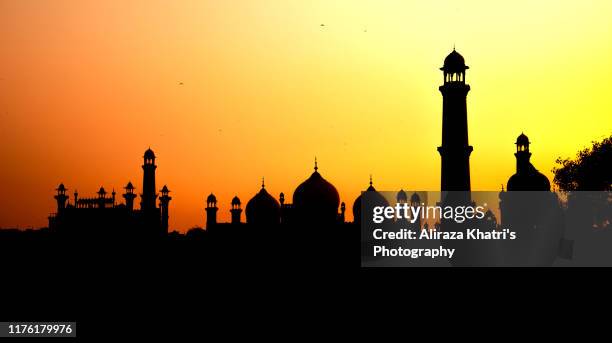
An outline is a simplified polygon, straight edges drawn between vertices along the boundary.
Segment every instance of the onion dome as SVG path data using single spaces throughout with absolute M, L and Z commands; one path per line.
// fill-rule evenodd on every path
M 164 185 L 162 189 L 161 188 L 161 192 L 162 196 L 168 196 L 168 195 L 170 191 L 167 186 L 168 185 Z
M 236 196 L 232 199 L 231 204 L 231 205 L 236 206 L 242 205 L 241 204 L 241 203 L 240 199 Z
M 361 219 L 362 201 L 363 195 L 367 193 L 367 207 L 366 212 L 371 212 L 375 206 L 389 206 L 388 202 L 381 194 L 377 192 L 373 186 L 372 179 L 370 176 L 370 184 L 366 191 L 361 193 L 356 199 L 353 204 L 353 215 L 355 223 L 360 223 Z
M 63 185 L 65 184 L 61 183 L 60 184 L 56 190 L 60 192 L 64 192 L 68 189 Z
M 470 68 L 465 65 L 465 61 L 463 57 L 454 49 L 444 60 L 444 66 L 440 69 L 449 73 L 458 72 L 462 72 Z
M 128 183 L 125 188 L 127 190 L 133 190 L 135 189 L 131 182 L 128 182 Z
M 105 189 L 102 187 L 101 186 L 98 192 L 96 193 L 100 195 L 105 195 L 106 193 Z
M 276 225 L 280 223 L 280 205 L 276 199 L 266 191 L 265 186 L 262 181 L 261 190 L 247 203 L 245 211 L 247 223 L 260 226 L 265 225 Z
M 402 189 L 397 193 L 397 195 L 396 199 L 398 203 L 407 202 L 407 196 L 406 192 Z
M 215 205 L 216 205 L 217 201 L 216 197 L 212 192 L 207 198 L 207 200 L 206 201 L 208 206 Z
M 517 138 L 516 143 L 514 143 L 518 146 L 528 146 L 530 143 L 528 137 L 523 133 L 521 133 Z
M 332 223 L 336 221 L 338 212 L 338 207 L 340 203 L 339 193 L 334 186 L 323 178 L 318 171 L 317 163 L 315 158 L 315 166 L 314 171 L 309 178 L 299 185 L 294 192 L 293 197 L 293 205 L 298 213 L 302 222 L 319 222 Z
M 144 154 L 144 158 L 147 159 L 155 159 L 155 155 L 153 151 L 150 148 L 146 150 Z

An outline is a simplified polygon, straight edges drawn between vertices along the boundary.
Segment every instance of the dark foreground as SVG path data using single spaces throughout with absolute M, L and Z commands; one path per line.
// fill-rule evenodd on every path
M 252 232 L 209 237 L 170 237 L 149 240 L 94 238 L 71 240 L 49 235 L 28 236 L 0 241 L 2 272 L 2 302 L 0 321 L 76 321 L 80 339 L 106 338 L 115 342 L 121 337 L 154 337 L 163 341 L 172 341 L 187 334 L 213 338 L 221 330 L 226 337 L 276 335 L 287 339 L 297 335 L 316 338 L 324 333 L 340 338 L 349 332 L 393 330 L 397 312 L 412 319 L 395 324 L 403 327 L 424 320 L 431 324 L 445 317 L 457 321 L 466 308 L 477 306 L 482 314 L 512 306 L 537 294 L 539 306 L 562 307 L 577 289 L 569 290 L 572 280 L 586 282 L 598 272 L 570 272 L 566 269 L 551 270 L 535 269 L 364 269 L 360 267 L 360 238 L 358 233 L 338 230 L 322 235 L 317 232 L 273 233 Z M 536 294 L 529 284 L 539 286 Z

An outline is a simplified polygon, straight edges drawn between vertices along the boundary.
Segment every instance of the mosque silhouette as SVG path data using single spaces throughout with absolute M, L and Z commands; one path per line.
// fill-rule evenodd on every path
M 140 209 L 134 209 L 134 202 L 137 196 L 134 185 L 128 181 L 121 196 L 125 202 L 119 203 L 114 189 L 109 195 L 102 186 L 95 197 L 83 198 L 75 191 L 71 200 L 65 184 L 60 184 L 56 190 L 57 211 L 49 217 L 49 229 L 56 232 L 79 236 L 85 232 L 98 234 L 109 227 L 122 229 L 124 234 L 139 237 L 159 237 L 168 234 L 170 191 L 166 185 L 157 194 L 155 175 L 156 168 L 154 152 L 149 148 L 143 155 L 142 192 L 140 196 Z M 363 194 L 378 194 L 374 199 L 374 203 L 387 204 L 387 200 L 377 192 L 370 177 L 369 187 L 353 202 L 352 208 L 354 223 L 346 223 L 346 204 L 341 201 L 336 187 L 322 176 L 315 158 L 313 173 L 294 190 L 291 203 L 282 192 L 277 199 L 267 191 L 263 179 L 259 191 L 248 201 L 244 210 L 246 221 L 242 217 L 242 201 L 236 196 L 228 202 L 232 220 L 228 223 L 218 223 L 217 218 L 219 202 L 214 194 L 208 195 L 205 202 L 206 230 L 212 232 L 235 227 L 256 227 L 317 226 L 360 225 Z M 439 88 L 443 98 L 442 143 L 437 149 L 441 157 L 441 191 L 471 191 L 469 157 L 473 150 L 468 139 L 467 110 L 466 100 L 470 87 L 466 82 L 466 66 L 464 58 L 454 49 L 445 59 L 442 69 L 445 82 Z M 530 163 L 530 140 L 521 132 L 516 141 L 516 173 L 509 178 L 506 189 L 510 191 L 550 191 L 550 181 Z M 410 199 L 403 189 L 397 195 L 397 201 L 417 204 L 423 201 L 417 193 L 411 194 Z M 496 222 L 495 216 L 488 212 L 488 218 Z M 505 191 L 502 185 L 501 200 Z

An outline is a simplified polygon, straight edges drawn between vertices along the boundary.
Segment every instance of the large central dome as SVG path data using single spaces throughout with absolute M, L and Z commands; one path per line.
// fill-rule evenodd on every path
M 297 211 L 302 221 L 310 222 L 315 221 L 320 222 L 331 223 L 336 221 L 338 214 L 338 209 L 340 201 L 339 194 L 335 187 L 323 178 L 318 171 L 317 165 L 315 160 L 315 170 L 309 178 L 297 187 L 293 195 L 293 205 Z

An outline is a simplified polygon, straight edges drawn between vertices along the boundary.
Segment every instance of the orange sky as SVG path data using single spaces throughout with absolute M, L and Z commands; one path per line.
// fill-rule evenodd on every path
M 236 194 L 245 202 L 258 191 L 261 177 L 265 175 L 267 188 L 275 197 L 282 191 L 289 195 L 312 171 L 314 155 L 318 157 L 321 174 L 336 186 L 349 207 L 360 191 L 367 187 L 370 172 L 378 189 L 439 189 L 440 159 L 436 149 L 441 139 L 441 96 L 437 89 L 443 79 L 439 67 L 455 43 L 470 67 L 466 78 L 472 89 L 468 97 L 468 112 L 473 190 L 497 190 L 514 171 L 514 140 L 522 130 L 531 138 L 534 165 L 550 177 L 555 158 L 569 155 L 612 132 L 612 33 L 610 1 L 517 1 L 501 4 L 488 1 L 360 1 L 354 0 L 132 1 L 0 0 L 0 177 L 5 195 L 0 199 L 0 227 L 45 226 L 48 214 L 54 211 L 53 189 L 61 182 L 86 197 L 102 186 L 119 190 L 130 180 L 141 189 L 141 156 L 149 144 L 158 156 L 158 189 L 167 183 L 172 192 L 170 227 L 181 231 L 204 224 L 204 199 L 212 190 L 220 201 L 220 220 L 228 220 L 230 199 Z

